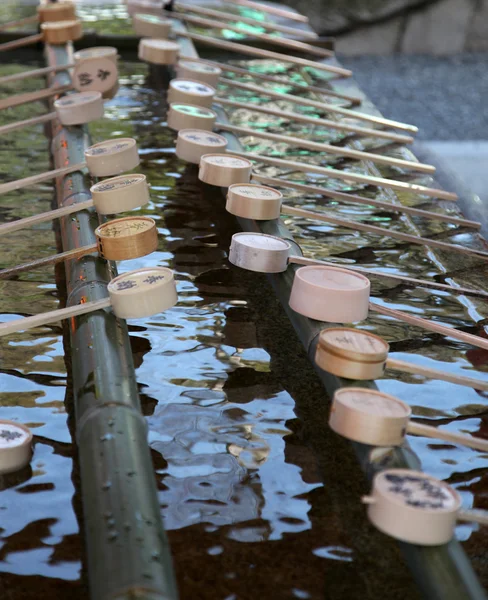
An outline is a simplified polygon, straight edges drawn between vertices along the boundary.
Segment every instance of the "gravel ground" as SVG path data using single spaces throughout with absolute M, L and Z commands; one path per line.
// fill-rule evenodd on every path
M 352 69 L 357 82 L 386 117 L 412 123 L 418 126 L 420 130 L 417 138 L 425 140 L 488 140 L 488 54 L 484 53 L 462 54 L 449 57 L 416 56 L 358 57 L 339 57 L 344 66 Z

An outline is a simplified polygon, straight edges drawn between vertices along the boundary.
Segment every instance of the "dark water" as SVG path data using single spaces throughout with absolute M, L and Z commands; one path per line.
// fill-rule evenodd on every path
M 121 64 L 121 88 L 115 99 L 107 104 L 105 119 L 89 126 L 94 142 L 117 136 L 137 137 L 142 161 L 140 168 L 151 184 L 151 202 L 142 212 L 157 220 L 160 234 L 159 250 L 148 257 L 119 264 L 120 273 L 144 266 L 168 266 L 176 270 L 180 302 L 176 308 L 156 317 L 130 322 L 131 337 L 143 409 L 146 414 L 162 512 L 171 543 L 181 597 L 225 600 L 255 598 L 372 598 L 382 594 L 393 599 L 418 597 L 394 544 L 368 526 L 358 497 L 368 489 L 348 444 L 327 430 L 328 401 L 265 278 L 230 267 L 226 252 L 237 223 L 225 213 L 220 191 L 203 193 L 195 170 L 174 155 L 174 134 L 165 127 L 165 92 L 143 64 L 125 59 Z M 59 597 L 86 598 L 77 508 L 77 477 L 65 408 L 66 372 L 59 324 L 0 339 L 0 418 L 16 419 L 32 427 L 36 439 L 32 470 L 0 480 L 0 590 L 7 599 Z M 345 261 L 424 278 L 456 271 L 458 283 L 476 285 L 487 269 L 452 255 L 443 256 L 373 236 L 302 219 L 286 218 L 286 223 L 308 256 L 324 258 L 334 255 Z M 386 376 L 378 386 L 412 405 L 414 414 L 449 430 L 485 433 L 486 398 L 474 390 L 408 375 Z M 377 316 L 360 325 L 390 340 L 393 356 L 453 372 L 487 378 L 486 352 Z M 426 471 L 451 483 L 462 494 L 464 506 L 486 507 L 486 456 L 476 451 L 411 436 L 409 441 Z M 408 289 L 380 280 L 374 282 L 374 296 L 389 306 L 461 327 L 471 327 L 486 314 L 486 303 L 418 289 Z M 23 274 L 18 281 L 0 282 L 1 320 L 56 308 L 58 295 L 52 270 Z M 48 169 L 48 141 L 39 126 L 8 134 L 0 149 L 1 178 L 9 180 Z M 290 202 L 346 218 L 426 235 L 447 233 L 450 226 L 406 220 L 367 206 L 345 205 L 289 193 Z M 54 252 L 56 244 L 50 223 L 0 239 L 2 267 Z M 53 186 L 45 184 L 0 197 L 1 220 L 9 220 L 50 208 Z M 486 532 L 464 523 L 456 531 L 485 581 L 487 573 L 481 559 Z M 298 150 L 243 137 L 246 148 L 297 157 Z M 45 112 L 40 103 L 0 113 L 1 124 Z M 291 129 L 279 119 L 252 115 L 255 126 L 288 133 Z M 336 133 L 295 128 L 314 139 L 343 141 Z M 236 111 L 231 119 L 238 124 L 252 120 L 248 111 Z M 14 91 L 34 90 L 41 83 L 28 80 Z M 0 67 L 0 76 L 24 67 L 8 65 Z M 251 100 L 246 94 L 232 92 L 232 98 Z M 309 161 L 323 162 L 325 158 L 304 154 Z M 343 162 L 339 166 L 359 170 L 358 164 Z M 258 68 L 275 71 L 280 66 L 265 64 Z M 285 110 L 292 107 L 281 101 L 275 104 Z M 390 200 L 384 191 L 374 197 Z M 396 174 L 383 168 L 384 177 Z

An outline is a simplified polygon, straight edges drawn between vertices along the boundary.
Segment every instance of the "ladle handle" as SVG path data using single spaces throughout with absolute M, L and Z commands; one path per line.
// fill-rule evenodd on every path
M 37 14 L 31 16 L 16 20 L 7 22 L 0 25 L 0 32 L 4 31 L 11 28 L 18 27 L 28 24 L 38 22 L 39 18 Z
M 27 228 L 34 225 L 66 216 L 89 208 L 93 206 L 93 200 L 90 199 L 84 202 L 77 203 L 72 205 L 49 211 L 40 214 L 6 223 L 0 224 L 0 236 L 12 232 Z
M 477 347 L 488 350 L 488 340 L 475 335 L 464 332 L 458 330 L 432 321 L 409 315 L 400 311 L 389 308 L 370 302 L 369 304 L 370 310 L 377 312 L 386 316 L 389 316 L 414 326 L 420 327 L 426 330 L 450 337 Z
M 54 255 L 44 258 L 36 260 L 13 267 L 1 270 L 0 273 L 0 280 L 11 278 L 22 272 L 58 263 L 70 259 L 76 259 L 80 257 L 97 251 L 98 249 L 97 244 L 92 244 L 94 245 L 85 246 Z
M 40 34 L 36 34 L 7 42 L 0 44 L 0 52 L 5 51 L 11 50 L 32 44 L 36 43 L 43 40 L 44 36 L 41 32 Z
M 73 172 L 78 171 L 86 167 L 86 163 L 82 162 L 68 167 L 64 167 L 21 179 L 14 181 L 0 184 L 0 194 L 4 194 L 12 191 L 33 185 L 72 173 Z
M 32 77 L 42 77 L 48 74 L 61 71 L 66 71 L 75 66 L 74 62 L 68 64 L 41 68 L 14 74 L 0 77 L 0 84 L 3 84 L 21 80 Z
M 325 152 L 329 154 L 347 157 L 358 160 L 364 160 L 382 164 L 433 174 L 436 170 L 434 166 L 416 161 L 412 161 L 401 159 L 379 154 L 352 149 L 320 142 L 316 142 L 300 138 L 258 130 L 253 128 L 243 127 L 218 122 L 214 124 L 217 129 L 231 132 L 240 135 L 248 135 L 270 140 L 312 150 L 312 151 Z
M 471 522 L 475 522 L 484 525 L 488 525 L 488 511 L 483 510 L 479 509 L 471 509 L 469 510 L 462 510 L 458 511 L 457 516 L 457 520 L 462 521 Z
M 420 375 L 430 378 L 445 381 L 479 390 L 488 390 L 488 381 L 483 381 L 478 379 L 450 373 L 400 360 L 388 358 L 386 362 L 386 368 L 403 372 Z
M 194 33 L 175 31 L 176 37 L 183 37 L 215 47 L 247 55 L 281 61 L 332 73 L 341 77 L 352 77 L 352 71 L 337 66 L 305 59 L 288 54 L 280 53 L 253 47 L 248 45 L 228 41 L 221 38 L 217 39 L 213 37 Z
M 309 23 L 309 18 L 299 13 L 296 13 L 289 10 L 276 7 L 265 4 L 251 0 L 227 0 L 231 4 L 242 6 L 275 15 L 292 20 L 304 23 Z
M 329 216 L 325 214 L 286 205 L 282 205 L 281 212 L 287 215 L 300 216 L 341 226 L 355 230 L 369 232 L 378 235 L 386 236 L 395 239 L 424 246 L 438 248 L 448 251 L 454 251 L 458 253 L 479 258 L 482 260 L 488 260 L 488 252 L 481 250 L 475 250 L 457 244 L 453 244 L 396 231 L 391 231 L 384 228 Z
M 96 301 L 94 301 L 43 313 L 38 315 L 35 315 L 0 324 L 0 337 L 13 333 L 25 330 L 66 319 L 109 307 L 112 304 L 109 297 Z
M 289 101 L 296 105 L 310 106 L 329 113 L 337 113 L 351 119 L 355 119 L 374 123 L 386 127 L 390 127 L 411 133 L 418 133 L 418 127 L 410 125 L 369 114 L 355 111 L 332 104 L 279 92 L 272 91 L 271 89 L 263 88 L 253 84 L 247 83 L 243 83 L 221 77 L 220 83 L 246 90 L 267 96 Z M 199 39 L 205 36 L 198 36 Z M 247 47 L 242 45 L 237 46 Z
M 308 173 L 317 173 L 332 179 L 338 179 L 350 182 L 366 183 L 377 187 L 402 191 L 407 191 L 449 201 L 457 201 L 458 197 L 456 194 L 439 189 L 430 188 L 419 184 L 373 176 L 354 172 L 348 172 L 300 161 L 293 161 L 262 155 L 255 153 L 242 151 L 232 150 L 232 154 L 243 157 L 250 160 L 300 171 Z M 359 225 L 364 226 L 364 224 L 355 221 L 356 229 L 360 229 Z M 376 228 L 380 230 L 382 235 L 385 235 L 385 230 L 381 228 Z
M 36 91 L 13 95 L 0 100 L 0 110 L 10 108 L 31 102 L 44 99 L 73 89 L 73 85 L 66 85 L 64 86 L 51 87 Z
M 58 113 L 54 112 L 51 112 L 40 116 L 11 123 L 0 127 L 0 135 L 9 133 L 18 129 L 29 126 L 48 122 L 55 119 Z
M 462 445 L 485 452 L 488 452 L 488 440 L 484 440 L 467 435 L 448 432 L 431 426 L 415 423 L 410 421 L 407 426 L 407 432 L 411 434 L 437 439 Z

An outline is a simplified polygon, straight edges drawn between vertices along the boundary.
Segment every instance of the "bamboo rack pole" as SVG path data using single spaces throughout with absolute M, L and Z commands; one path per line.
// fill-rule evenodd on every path
M 147 426 L 141 410 L 126 322 L 115 318 L 112 311 L 100 311 L 70 320 L 69 334 L 72 357 L 72 369 L 77 441 L 81 473 L 87 564 L 92 600 L 130 600 L 136 596 L 154 600 L 178 600 L 169 546 L 163 527 L 151 458 L 147 443 Z M 108 297 L 106 286 L 117 267 L 95 257 L 91 256 L 66 263 L 67 307 Z M 84 128 L 77 126 L 64 129 L 57 125 L 52 144 L 55 163 L 58 167 L 81 162 L 90 141 Z M 75 218 L 67 217 L 61 220 L 62 249 L 69 250 L 95 243 L 94 229 L 99 223 L 98 215 L 83 210 Z M 87 200 L 89 181 L 80 171 L 57 180 L 57 198 L 60 205 Z M 72 57 L 65 47 L 50 46 L 46 49 L 48 65 L 65 65 Z M 56 84 L 66 84 L 69 76 L 65 70 L 56 76 Z

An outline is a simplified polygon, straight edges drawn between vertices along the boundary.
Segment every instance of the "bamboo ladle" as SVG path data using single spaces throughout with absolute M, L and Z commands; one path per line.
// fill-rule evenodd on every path
M 174 306 L 178 301 L 173 271 L 163 267 L 151 267 L 128 272 L 113 279 L 107 286 L 109 296 L 101 300 L 82 303 L 77 305 L 7 322 L 0 324 L 0 337 L 62 320 L 71 318 L 111 307 L 118 318 L 124 319 L 149 317 L 164 311 Z
M 0 127 L 0 135 L 9 133 L 25 127 L 49 122 L 58 119 L 62 125 L 78 125 L 85 124 L 103 117 L 104 111 L 103 98 L 101 92 L 98 91 L 74 93 L 54 101 L 54 111 L 40 116 L 11 123 Z
M 100 215 L 116 214 L 139 208 L 149 202 L 149 190 L 145 175 L 140 174 L 134 174 L 106 179 L 92 186 L 90 190 L 92 198 L 88 200 L 14 221 L 0 224 L 0 236 L 38 224 L 59 218 L 94 207 Z
M 13 267 L 0 270 L 0 279 L 9 279 L 23 272 L 72 259 L 76 259 L 98 251 L 99 257 L 109 261 L 129 260 L 148 255 L 157 249 L 158 243 L 158 235 L 155 221 L 147 217 L 127 217 L 105 222 L 95 230 L 97 243 L 77 248 L 44 258 Z
M 247 45 L 228 41 L 204 35 L 175 30 L 176 37 L 181 37 L 200 42 L 211 46 L 216 47 L 246 55 L 255 56 L 282 61 L 300 66 L 313 68 L 320 71 L 324 71 L 340 77 L 352 77 L 352 71 L 339 67 L 285 54 L 252 47 Z
M 363 268 L 356 265 L 343 264 L 308 258 L 302 256 L 288 255 L 291 247 L 287 241 L 275 236 L 260 234 L 253 234 L 239 233 L 233 235 L 229 260 L 237 266 L 253 271 L 267 273 L 277 273 L 286 271 L 289 264 L 294 264 L 303 266 L 312 265 L 322 265 L 330 267 L 342 268 L 362 274 L 368 277 L 377 277 L 400 282 L 410 287 L 417 286 L 464 295 L 488 298 L 488 292 L 471 288 L 459 287 L 427 280 L 392 274 L 372 269 Z
M 85 162 L 49 171 L 14 181 L 0 184 L 0 195 L 72 173 L 88 167 L 90 174 L 95 177 L 110 177 L 130 170 L 139 165 L 139 157 L 136 142 L 133 138 L 116 138 L 92 145 L 84 151 L 85 157 Z
M 388 356 L 389 344 L 381 337 L 363 330 L 340 327 L 332 327 L 321 330 L 316 347 L 315 362 L 320 368 L 336 376 L 351 380 L 373 380 L 383 376 L 385 370 L 390 370 L 422 376 L 427 378 L 445 381 L 478 390 L 488 390 L 488 382 L 470 377 L 455 374 L 401 360 L 393 359 Z
M 72 2 L 62 1 L 39 5 L 37 8 L 37 14 L 24 18 L 0 24 L 0 31 L 2 31 L 32 23 L 37 23 L 63 21 L 68 21 L 76 19 L 76 5 Z
M 118 57 L 116 47 L 104 46 L 102 47 L 93 47 L 75 52 L 74 57 L 74 62 L 53 66 L 34 69 L 0 77 L 0 85 L 3 84 L 14 82 L 33 77 L 43 77 L 50 74 L 62 71 L 66 71 L 73 68 L 80 63 L 93 60 L 97 60 L 101 58 L 109 58 L 116 66 Z
M 97 91 L 105 95 L 109 94 L 113 90 L 117 84 L 118 78 L 118 73 L 117 64 L 109 58 L 104 57 L 94 58 L 95 59 L 86 60 L 75 63 L 71 76 L 72 83 L 64 86 L 54 86 L 35 91 L 12 95 L 0 100 L 0 110 L 11 108 L 24 104 L 40 100 L 74 90 L 78 92 L 92 92 Z M 65 64 L 62 70 L 67 70 L 70 66 Z
M 357 270 L 323 264 L 321 261 L 313 261 L 313 265 L 301 267 L 296 271 L 289 303 L 292 309 L 302 315 L 315 320 L 336 323 L 350 323 L 365 320 L 368 315 L 368 309 L 424 329 L 488 350 L 488 340 L 435 322 L 410 315 L 369 301 L 370 281 Z M 284 272 L 289 263 L 301 264 L 296 259 L 301 257 L 289 256 L 290 244 L 285 240 L 269 235 L 253 233 L 240 233 L 233 236 L 228 260 L 238 267 L 257 272 L 274 273 Z
M 216 121 L 213 128 L 218 131 L 225 131 L 242 136 L 249 136 L 274 141 L 292 146 L 341 157 L 372 162 L 429 174 L 433 174 L 435 170 L 434 166 L 413 161 L 404 160 L 370 152 L 366 152 L 329 144 L 310 141 L 306 139 L 260 131 L 252 128 L 236 126 Z M 200 157 L 194 150 L 191 144 L 183 144 L 184 139 L 180 145 L 180 158 L 198 164 L 200 158 L 205 153 L 205 144 L 201 141 L 207 137 L 209 132 L 194 130 L 196 135 L 203 139 L 199 142 L 195 141 L 193 146 L 198 145 L 201 151 Z M 191 122 L 194 118 L 190 115 L 185 115 L 181 120 Z M 182 135 L 188 135 L 180 131 L 178 135 L 178 142 Z M 170 106 L 178 105 L 178 101 L 173 101 Z M 186 156 L 184 152 L 185 147 L 190 151 Z M 185 133 L 193 128 L 189 127 L 184 129 Z M 214 150 L 210 145 L 207 152 Z M 168 115 L 168 123 L 173 119 Z
M 292 88 L 299 91 L 305 92 L 307 91 L 344 100 L 354 105 L 361 105 L 361 99 L 351 95 L 316 86 L 290 80 L 289 78 L 285 80 L 275 76 L 257 72 L 233 65 L 212 60 L 188 57 L 180 54 L 180 60 L 188 61 L 195 63 L 202 64 L 218 68 L 223 71 L 226 71 L 260 80 L 269 82 Z
M 46 22 L 41 24 L 41 33 L 24 37 L 16 40 L 0 44 L 0 52 L 11 50 L 37 43 L 41 41 L 53 45 L 62 45 L 79 39 L 83 36 L 82 23 L 79 19 L 71 19 L 69 20 Z
M 413 434 L 459 444 L 488 453 L 488 440 L 478 439 L 472 436 L 447 432 L 431 426 L 414 423 L 410 420 L 411 410 L 408 405 L 395 397 L 375 390 L 356 387 L 341 388 L 335 392 L 330 414 L 329 425 L 337 433 L 351 440 L 361 443 L 374 446 L 396 446 L 402 444 L 406 433 Z
M 488 512 L 481 510 L 461 510 L 462 501 L 457 491 L 444 482 L 421 472 L 407 469 L 389 469 L 381 471 L 375 475 L 371 494 L 360 499 L 367 505 L 368 518 L 381 532 L 408 543 L 426 546 L 437 546 L 448 543 L 454 536 L 456 520 L 488 524 Z
M 283 197 L 280 191 L 268 187 L 252 184 L 238 184 L 229 186 L 226 207 L 227 211 L 234 215 L 242 218 L 260 220 L 278 219 L 280 214 L 292 216 L 300 216 L 355 230 L 362 231 L 411 243 L 456 252 L 488 261 L 488 252 L 480 250 L 475 250 L 458 245 L 404 233 L 358 222 L 329 216 L 325 214 L 294 207 L 282 204 Z

